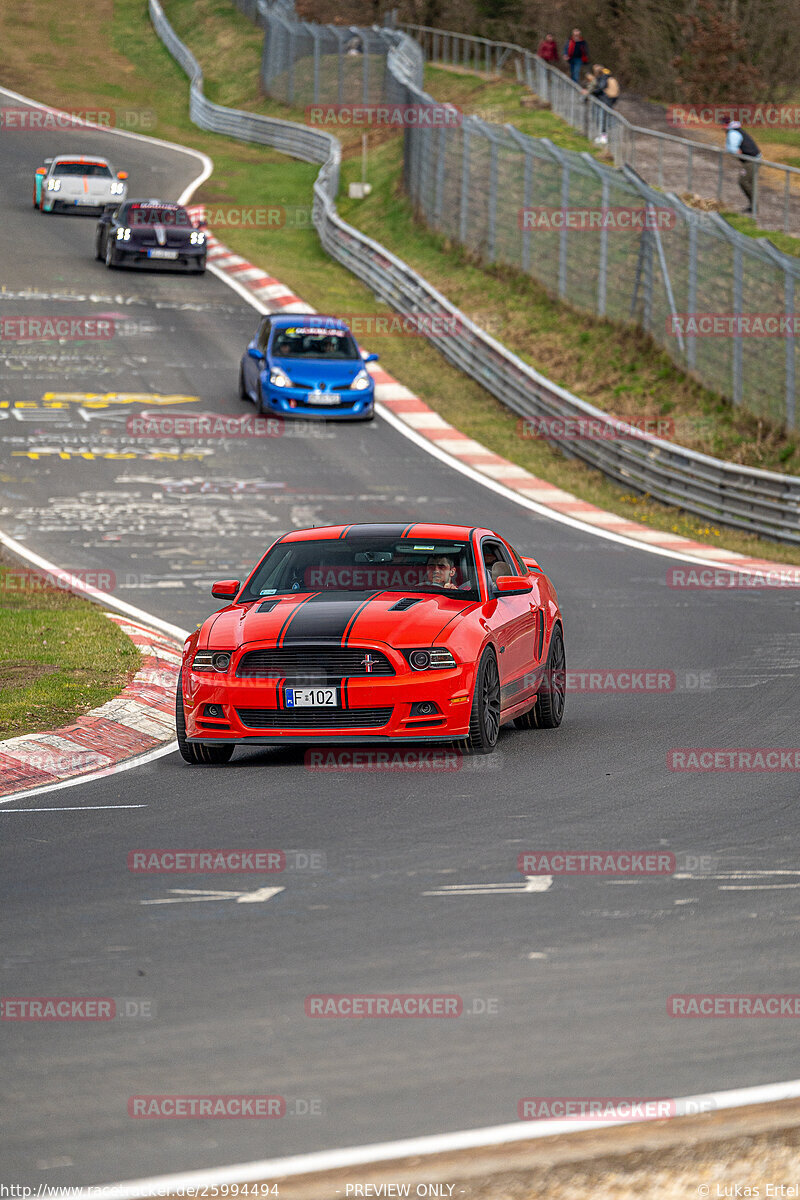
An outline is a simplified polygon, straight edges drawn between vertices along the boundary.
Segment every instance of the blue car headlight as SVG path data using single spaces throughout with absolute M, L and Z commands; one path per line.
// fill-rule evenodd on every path
M 356 374 L 349 387 L 354 390 L 358 390 L 362 391 L 367 389 L 370 385 L 371 379 L 368 373 L 363 368 Z
M 269 382 L 274 386 L 284 388 L 293 386 L 291 379 L 282 371 L 277 368 L 271 368 L 269 375 Z

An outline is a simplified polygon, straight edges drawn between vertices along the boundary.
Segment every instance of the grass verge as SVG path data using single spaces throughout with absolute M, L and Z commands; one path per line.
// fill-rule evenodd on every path
M 374 192 L 367 202 L 340 201 L 342 214 L 401 255 L 471 314 L 504 321 L 502 339 L 550 377 L 621 417 L 644 412 L 677 416 L 675 396 L 682 390 L 692 419 L 713 454 L 723 445 L 745 460 L 752 444 L 756 466 L 782 465 L 787 470 L 800 463 L 795 446 L 757 422 L 738 427 L 726 402 L 687 379 L 641 335 L 572 313 L 526 277 L 502 271 L 487 272 L 417 224 L 399 189 L 400 138 L 387 131 L 369 153 Z M 206 150 L 215 160 L 215 172 L 197 197 L 211 203 L 246 205 L 285 204 L 288 211 L 308 212 L 316 168 L 265 149 L 202 133 L 188 122 L 188 81 L 154 36 L 143 0 L 117 0 L 112 12 L 107 0 L 89 0 L 78 21 L 68 14 L 61 31 L 65 41 L 32 57 L 27 37 L 47 11 L 47 0 L 30 0 L 20 14 L 3 17 L 6 51 L 3 81 L 49 102 L 78 108 L 120 102 L 110 81 L 124 80 L 124 104 L 148 106 L 158 117 L 153 133 Z M 448 365 L 422 337 L 383 337 L 377 345 L 384 366 L 462 430 L 546 480 L 608 510 L 658 528 L 741 552 L 788 562 L 800 562 L 800 551 L 716 526 L 622 489 L 578 462 L 564 458 L 544 443 L 519 439 L 516 418 L 475 383 Z M 165 11 L 179 34 L 192 48 L 206 70 L 208 94 L 220 103 L 302 120 L 302 113 L 257 96 L 261 34 L 225 0 L 170 0 Z M 387 308 L 322 250 L 313 228 L 217 230 L 231 248 L 274 274 L 319 310 L 384 314 Z M 359 131 L 345 138 L 344 182 L 359 175 Z M 96 31 L 87 68 L 84 30 L 88 20 Z
M 55 729 L 115 697 L 133 677 L 142 661 L 138 650 L 128 637 L 92 603 L 57 588 L 47 586 L 30 568 L 0 561 L 0 643 L 3 647 L 3 660 L 0 664 L 0 740 L 32 732 Z

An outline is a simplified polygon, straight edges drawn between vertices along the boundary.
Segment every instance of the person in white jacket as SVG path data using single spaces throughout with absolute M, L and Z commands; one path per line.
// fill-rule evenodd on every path
M 749 215 L 753 210 L 753 196 L 755 184 L 755 176 L 757 168 L 755 164 L 761 157 L 761 152 L 757 144 L 747 131 L 743 129 L 740 123 L 727 116 L 722 122 L 726 130 L 725 148 L 727 152 L 737 155 L 742 166 L 742 170 L 739 177 L 739 184 L 748 201 L 747 207 L 743 211 Z

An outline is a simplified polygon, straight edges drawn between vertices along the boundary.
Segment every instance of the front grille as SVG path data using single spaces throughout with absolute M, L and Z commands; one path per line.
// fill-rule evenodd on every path
M 255 729 L 284 729 L 337 730 L 351 728 L 378 728 L 386 725 L 392 716 L 392 707 L 381 708 L 339 709 L 236 709 L 241 725 Z
M 389 659 L 379 651 L 355 647 L 321 647 L 306 646 L 278 649 L 265 648 L 251 651 L 243 655 L 237 669 L 237 677 L 284 678 L 288 680 L 330 680 L 353 677 L 392 676 L 395 672 Z M 367 670 L 364 660 L 369 654 L 371 670 Z

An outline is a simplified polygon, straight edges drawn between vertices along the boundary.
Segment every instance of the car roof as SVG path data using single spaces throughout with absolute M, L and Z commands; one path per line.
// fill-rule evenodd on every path
M 309 312 L 287 314 L 268 314 L 266 319 L 271 324 L 279 328 L 297 326 L 305 322 L 318 325 L 322 322 L 326 323 L 324 328 L 349 330 L 347 323 L 342 319 L 334 316 Z
M 99 156 L 94 155 L 72 154 L 63 154 L 54 157 L 52 160 L 52 165 L 63 162 L 76 163 L 82 163 L 92 165 L 102 165 L 110 168 L 109 160 Z
M 475 526 L 424 522 L 397 523 L 368 523 L 317 527 L 290 531 L 280 539 L 280 543 L 311 540 L 355 540 L 365 537 L 381 537 L 394 538 L 411 537 L 415 539 L 468 540 L 475 531 L 480 535 L 493 533 L 490 530 Z

